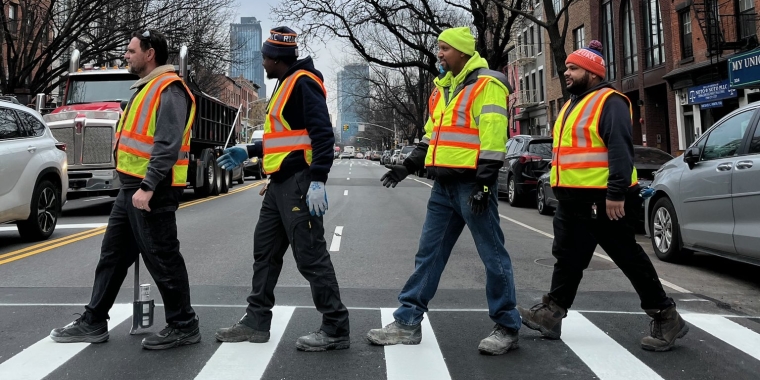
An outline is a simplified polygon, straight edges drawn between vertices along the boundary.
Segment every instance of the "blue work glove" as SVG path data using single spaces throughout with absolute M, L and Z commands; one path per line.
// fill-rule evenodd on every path
M 648 186 L 646 187 L 641 189 L 640 192 L 639 196 L 644 199 L 645 199 L 649 198 L 653 196 L 656 190 Z
M 316 216 L 321 216 L 325 214 L 328 208 L 328 203 L 325 188 L 324 182 L 312 181 L 309 187 L 306 200 L 311 215 Z
M 217 163 L 221 168 L 226 170 L 231 171 L 236 167 L 242 164 L 248 158 L 248 154 L 247 150 L 240 147 L 232 147 L 224 150 L 224 154 L 217 159 Z

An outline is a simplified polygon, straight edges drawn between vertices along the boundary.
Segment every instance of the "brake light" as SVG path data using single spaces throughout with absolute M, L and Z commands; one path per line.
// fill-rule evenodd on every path
M 540 156 L 534 155 L 527 153 L 522 154 L 524 155 L 519 156 L 519 159 L 518 159 L 521 164 L 524 164 L 530 162 L 538 162 L 542 161 L 542 157 Z
M 66 145 L 65 143 L 57 142 L 56 141 L 55 146 L 56 148 L 60 150 L 65 152 L 66 150 Z

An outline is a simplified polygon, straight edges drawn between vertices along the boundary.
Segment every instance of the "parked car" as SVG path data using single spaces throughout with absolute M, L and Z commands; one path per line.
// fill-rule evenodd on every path
M 509 139 L 506 146 L 507 150 L 504 167 L 500 168 L 498 179 L 500 193 L 507 192 L 509 204 L 514 207 L 523 204 L 527 201 L 535 199 L 536 186 L 539 178 L 549 170 L 552 154 L 552 138 L 544 136 L 518 135 Z
M 68 184 L 66 144 L 57 141 L 39 113 L 25 106 L 2 100 L 0 104 L 0 161 L 2 176 L 0 183 L 0 223 L 15 222 L 20 235 L 27 240 L 45 240 L 54 232 L 63 205 L 66 201 Z
M 364 154 L 360 152 L 356 152 L 354 158 L 361 159 L 365 158 L 364 157 Z
M 416 147 L 415 145 L 407 145 L 409 146 L 404 146 L 400 151 L 399 155 L 397 159 L 397 164 L 402 164 L 405 159 Z
M 639 185 L 643 187 L 649 186 L 654 179 L 654 173 L 674 157 L 658 148 L 639 146 L 634 147 L 634 165 L 637 169 L 638 181 Z M 536 194 L 536 200 L 538 212 L 543 215 L 549 215 L 553 213 L 556 208 L 558 203 L 553 193 L 550 183 L 550 171 L 539 177 Z M 644 210 L 642 204 L 642 209 L 639 215 L 642 231 L 644 226 Z
M 646 228 L 656 255 L 660 260 L 675 262 L 685 259 L 696 250 L 740 261 L 760 265 L 760 181 L 760 128 L 757 121 L 760 116 L 760 102 L 754 102 L 730 113 L 716 123 L 688 148 L 683 155 L 670 161 L 657 171 L 652 186 L 656 193 L 645 202 Z
M 243 166 L 245 176 L 251 176 L 257 179 L 264 179 L 268 176 L 264 172 L 263 168 L 261 164 L 261 160 L 257 157 L 254 157 L 244 161 Z M 263 141 L 263 130 L 254 130 L 249 143 L 252 144 L 258 141 Z M 246 148 L 244 145 L 240 147 Z
M 394 149 L 390 159 L 390 163 L 394 165 L 397 164 L 400 151 L 399 149 Z
M 379 161 L 382 156 L 381 152 L 377 151 L 372 151 L 371 158 L 372 161 Z
M 391 155 L 391 151 L 389 150 L 384 150 L 382 154 L 380 159 L 380 163 L 381 165 L 390 164 Z

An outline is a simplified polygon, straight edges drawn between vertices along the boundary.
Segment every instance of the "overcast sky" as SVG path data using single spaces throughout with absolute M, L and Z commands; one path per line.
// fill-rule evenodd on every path
M 336 117 L 335 113 L 336 107 L 336 81 L 337 73 L 340 69 L 341 50 L 343 46 L 340 41 L 331 41 L 328 46 L 311 46 L 316 68 L 321 71 L 325 79 L 325 86 L 328 92 L 328 105 L 334 122 Z M 273 28 L 281 25 L 275 25 L 271 14 L 273 7 L 281 3 L 281 0 L 238 0 L 237 12 L 231 22 L 240 23 L 240 17 L 255 17 L 261 22 L 262 30 L 262 43 L 269 35 L 269 31 Z M 270 97 L 276 83 L 276 80 L 266 80 L 267 92 Z M 286 25 L 299 33 L 301 32 L 296 26 Z M 300 58 L 306 57 L 303 52 Z

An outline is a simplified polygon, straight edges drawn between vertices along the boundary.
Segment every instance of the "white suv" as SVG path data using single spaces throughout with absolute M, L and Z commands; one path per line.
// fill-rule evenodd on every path
M 61 212 L 61 207 L 65 203 L 68 186 L 66 145 L 56 140 L 38 112 L 14 102 L 3 100 L 0 104 L 0 179 L 0 223 L 15 222 L 22 237 L 28 240 L 40 240 L 48 238 L 53 232 Z

